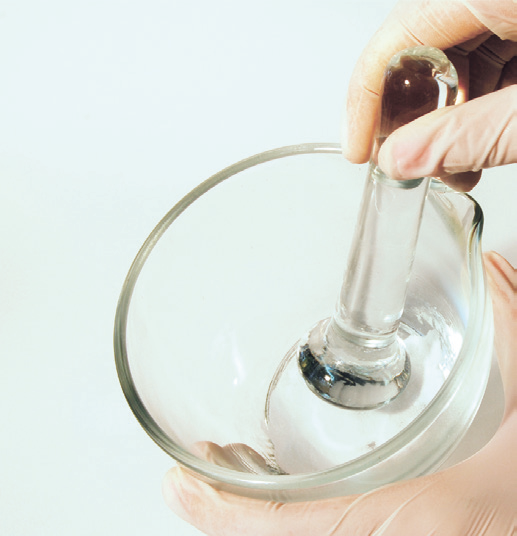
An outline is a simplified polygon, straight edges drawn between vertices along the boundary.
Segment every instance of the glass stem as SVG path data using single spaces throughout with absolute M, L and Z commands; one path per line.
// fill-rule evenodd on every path
M 348 263 L 336 311 L 333 317 L 336 332 L 350 342 L 363 346 L 380 348 L 388 346 L 395 341 L 406 298 L 425 201 L 429 187 L 430 178 L 399 181 L 390 178 L 377 166 L 372 161 L 369 168 L 355 232 L 348 259 Z

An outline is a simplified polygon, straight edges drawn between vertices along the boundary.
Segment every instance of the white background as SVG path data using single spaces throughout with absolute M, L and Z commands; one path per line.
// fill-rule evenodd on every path
M 200 533 L 169 513 L 161 498 L 161 478 L 173 462 L 144 434 L 125 402 L 116 376 L 112 347 L 112 327 L 118 295 L 126 273 L 137 250 L 159 219 L 188 191 L 211 174 L 241 158 L 274 147 L 308 141 L 339 141 L 340 118 L 349 77 L 360 51 L 391 7 L 391 1 L 299 0 L 125 0 L 4 0 L 0 6 L 0 533 L 7 535 L 192 535 Z M 486 215 L 485 249 L 497 249 L 517 264 L 517 233 L 514 208 L 517 190 L 514 166 L 488 174 L 474 192 Z M 487 434 L 493 427 L 496 411 L 488 404 L 482 428 Z

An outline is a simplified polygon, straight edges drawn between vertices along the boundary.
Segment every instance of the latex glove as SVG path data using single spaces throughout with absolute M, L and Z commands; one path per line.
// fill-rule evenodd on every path
M 513 87 L 498 91 L 517 82 L 517 25 L 517 4 L 512 0 L 404 0 L 397 3 L 396 7 L 362 53 L 351 79 L 348 92 L 347 115 L 343 131 L 343 148 L 345 156 L 353 162 L 366 162 L 370 155 L 379 103 L 379 95 L 384 67 L 395 53 L 405 48 L 421 44 L 444 49 L 457 68 L 460 81 L 460 101 L 472 101 L 465 105 L 435 112 L 399 129 L 384 144 L 379 154 L 379 167 L 395 178 L 414 178 L 424 176 L 439 176 L 456 189 L 468 191 L 478 182 L 482 168 L 517 162 L 517 143 L 513 143 L 510 134 L 515 125 L 514 111 L 517 107 L 517 88 Z
M 163 487 L 165 500 L 172 510 L 207 534 L 215 536 L 285 536 L 289 535 L 306 536 L 421 536 L 516 536 L 517 528 L 517 272 L 499 254 L 491 253 L 484 256 L 493 301 L 496 331 L 496 346 L 505 392 L 505 414 L 499 430 L 490 442 L 477 454 L 460 464 L 438 473 L 384 487 L 366 494 L 311 502 L 282 504 L 245 498 L 218 491 L 175 467 L 165 476 Z M 219 452 L 215 449 L 212 455 L 221 456 L 224 449 Z

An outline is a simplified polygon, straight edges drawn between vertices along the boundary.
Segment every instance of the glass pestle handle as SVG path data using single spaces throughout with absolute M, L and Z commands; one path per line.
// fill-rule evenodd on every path
M 406 298 L 425 200 L 429 188 L 430 178 L 422 178 L 400 181 L 389 178 L 377 165 L 377 156 L 380 147 L 389 134 L 401 126 L 437 108 L 453 104 L 457 93 L 457 72 L 442 51 L 428 47 L 415 47 L 396 54 L 386 67 L 381 96 L 381 106 L 374 146 L 343 283 L 336 310 L 333 316 L 317 324 L 301 344 L 299 350 L 299 365 L 307 384 L 320 397 L 339 406 L 357 409 L 368 409 L 382 406 L 395 398 L 409 382 L 411 364 L 403 342 L 397 334 Z

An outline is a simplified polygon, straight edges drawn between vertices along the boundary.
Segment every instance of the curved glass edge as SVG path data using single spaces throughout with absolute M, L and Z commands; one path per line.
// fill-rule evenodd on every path
M 126 348 L 126 326 L 131 299 L 139 274 L 157 242 L 177 217 L 202 195 L 218 184 L 238 173 L 254 166 L 281 158 L 305 154 L 341 154 L 341 145 L 336 143 L 306 143 L 277 148 L 251 156 L 236 163 L 211 176 L 195 188 L 176 204 L 159 222 L 139 250 L 129 270 L 122 288 L 116 310 L 114 328 L 114 348 L 116 368 L 120 384 L 127 402 L 136 418 L 144 430 L 156 444 L 179 463 L 212 483 L 217 482 L 238 488 L 261 491 L 293 491 L 335 484 L 370 468 L 371 464 L 371 453 L 325 471 L 300 475 L 255 475 L 217 466 L 200 459 L 175 445 L 153 419 L 139 396 L 131 375 Z M 458 361 L 457 374 L 451 374 L 429 406 L 413 421 L 407 443 L 421 434 L 438 415 L 449 396 L 458 389 L 465 360 L 459 358 L 466 353 L 462 347 Z M 469 252 L 471 283 L 479 277 L 485 278 L 481 260 L 480 241 L 483 223 L 482 210 L 475 200 L 466 194 L 459 194 L 438 180 L 432 180 L 430 189 L 442 192 L 450 192 L 467 197 L 475 206 L 475 215 L 472 223 L 469 244 Z M 482 299 L 484 312 L 474 327 L 469 324 L 465 337 L 471 335 L 468 348 L 475 347 L 486 315 L 488 293 L 484 283 L 481 288 L 483 295 L 473 295 L 469 310 L 474 311 Z M 399 450 L 401 438 L 409 435 L 406 428 L 375 450 L 375 458 L 379 461 L 388 459 Z
M 479 380 L 475 387 L 480 395 L 474 406 L 472 404 L 463 429 L 457 436 L 455 442 L 451 443 L 436 456 L 427 460 L 427 465 L 423 466 L 418 476 L 434 471 L 446 462 L 448 457 L 459 444 L 467 432 L 482 402 L 482 396 L 486 389 L 489 377 L 493 352 L 493 337 L 494 329 L 492 305 L 482 258 L 482 235 L 484 220 L 482 209 L 476 201 L 470 195 L 456 191 L 442 183 L 445 189 L 438 184 L 436 189 L 440 193 L 451 193 L 462 196 L 470 201 L 474 208 L 474 212 L 467 241 L 468 265 L 470 288 L 469 319 L 463 339 L 463 343 L 454 367 L 455 374 L 451 374 L 442 387 L 431 401 L 428 406 L 411 424 L 412 432 L 415 436 L 424 432 L 429 423 L 439 418 L 440 409 L 457 396 L 462 388 L 462 380 L 469 372 L 476 375 Z M 471 354 L 478 355 L 475 361 L 466 358 Z M 481 314 L 474 314 L 475 311 L 481 311 Z M 396 436 L 390 441 L 396 440 Z

